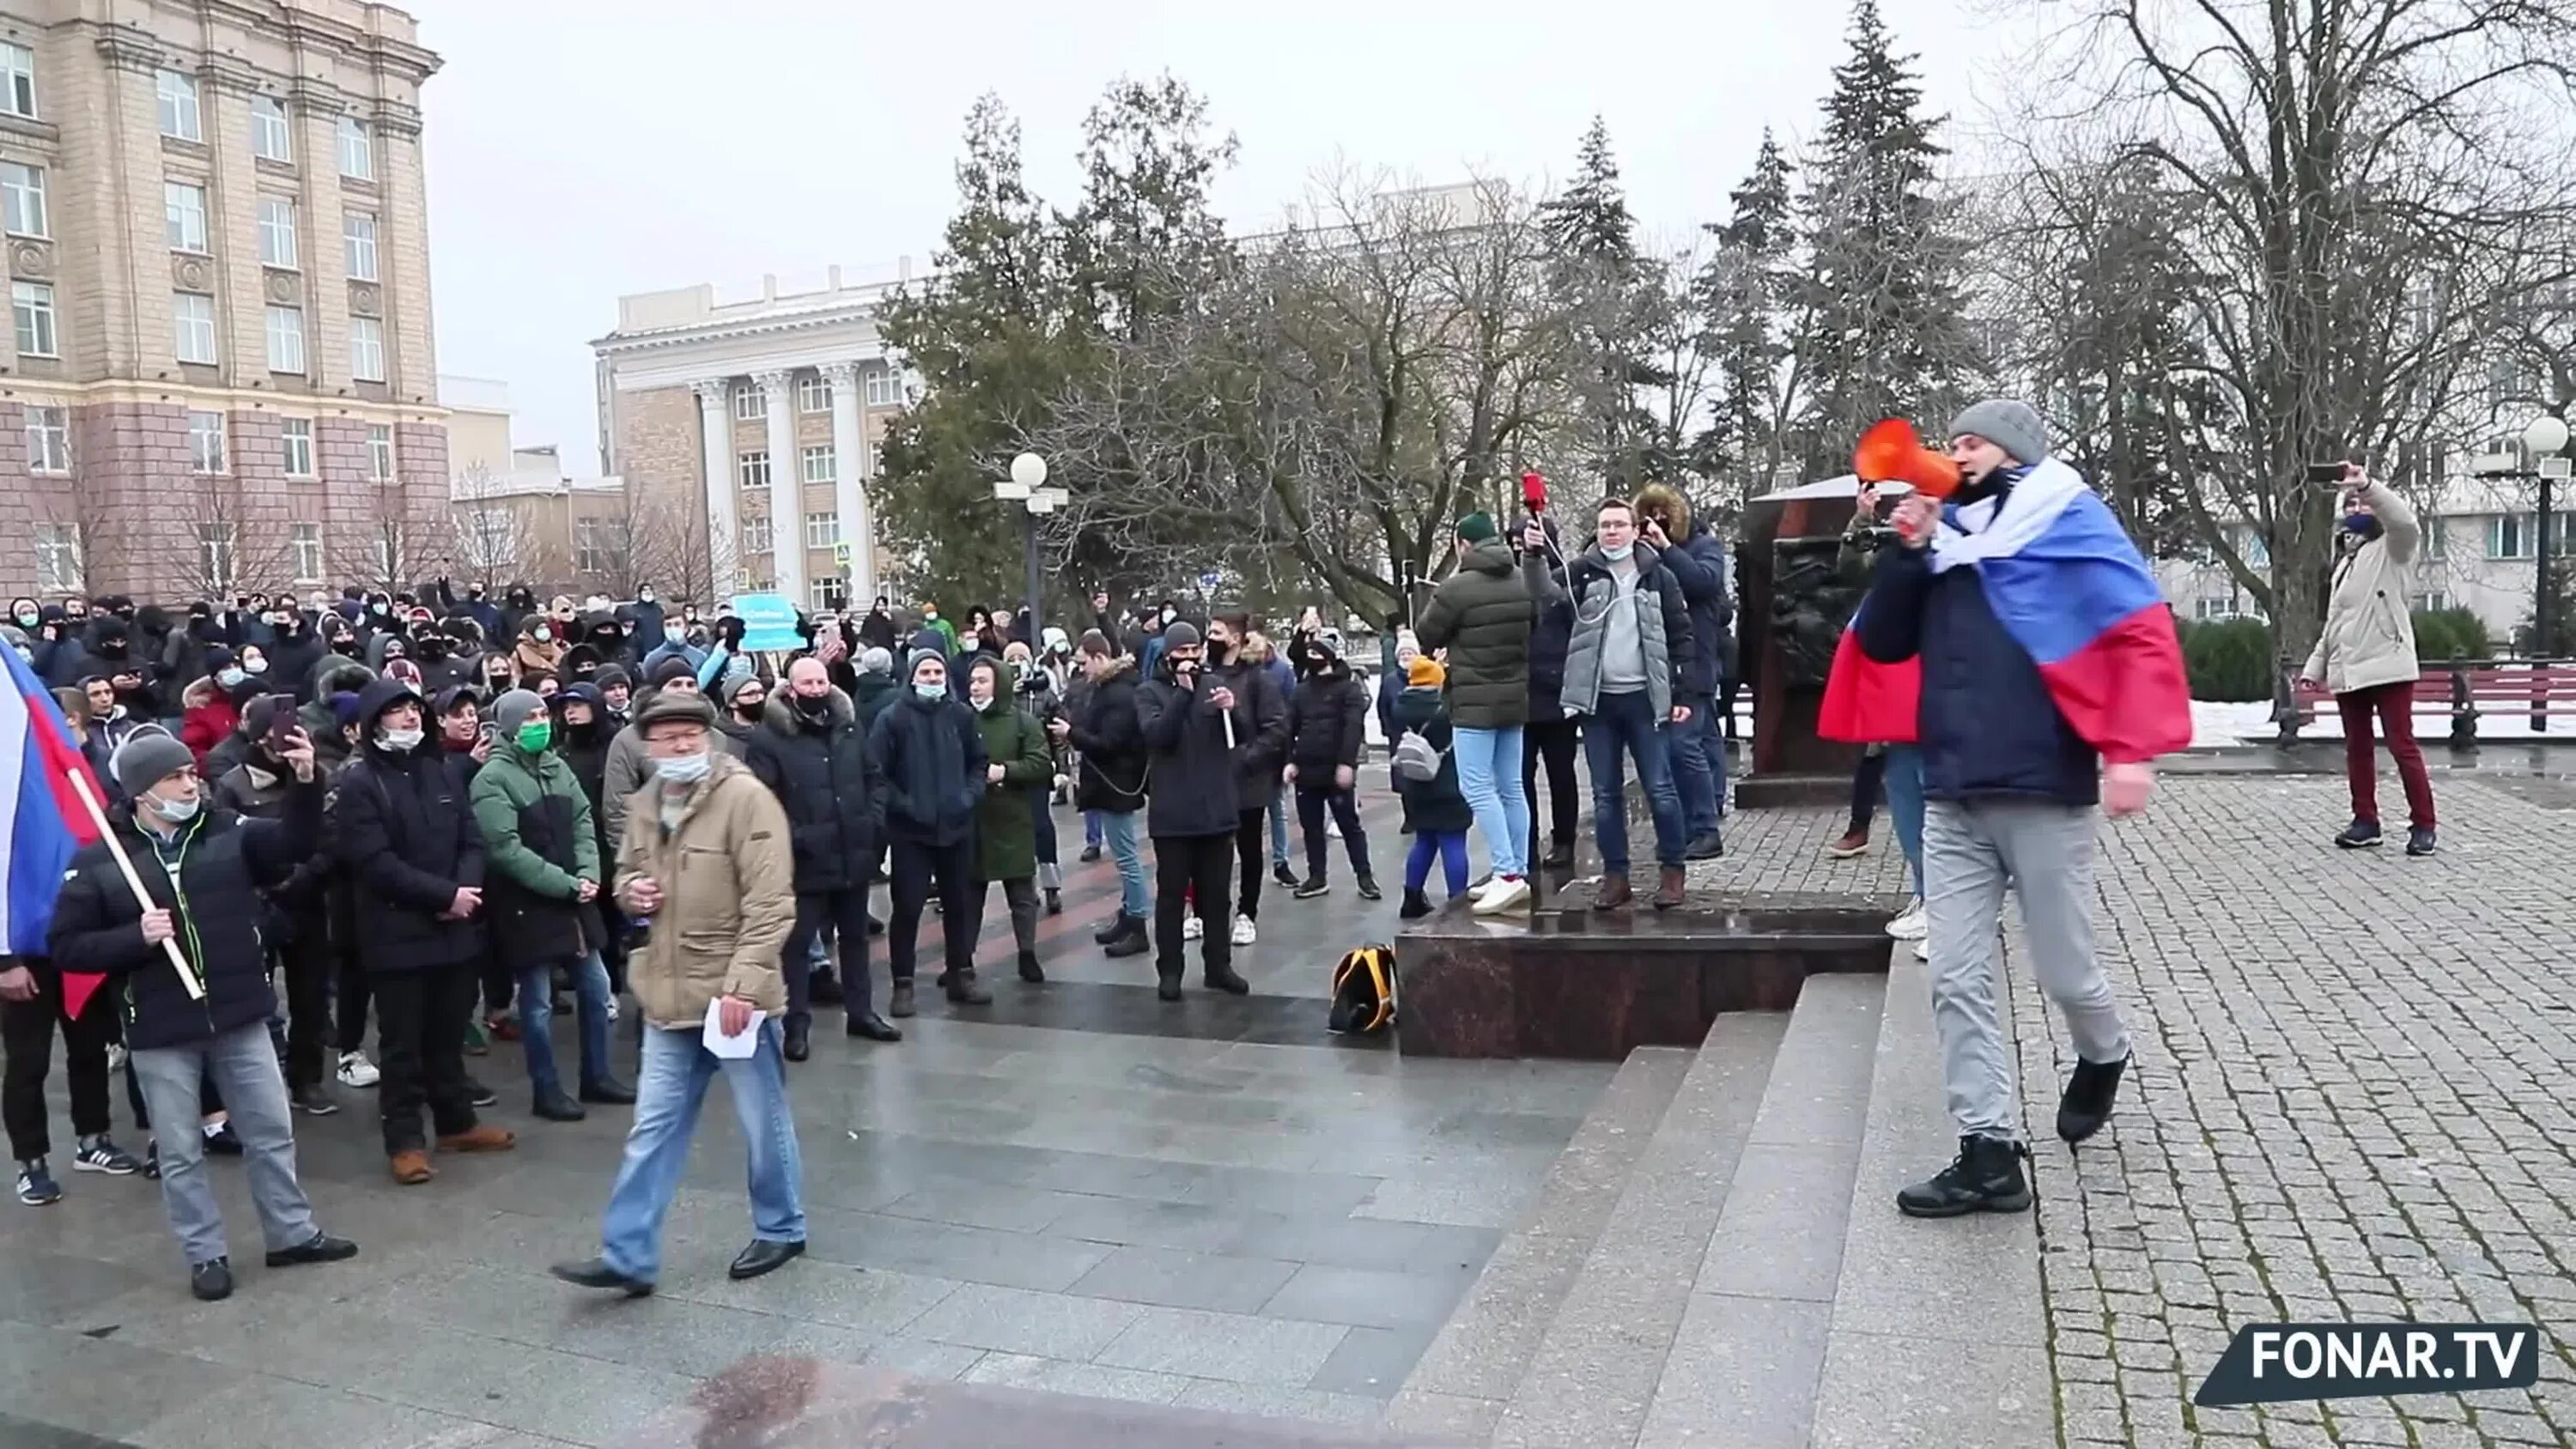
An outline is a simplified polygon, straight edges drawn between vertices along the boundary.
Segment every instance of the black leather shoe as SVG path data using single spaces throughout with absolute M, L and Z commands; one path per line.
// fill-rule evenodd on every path
M 539 1092 L 533 1099 L 531 1113 L 539 1119 L 556 1122 L 574 1122 L 586 1119 L 586 1110 L 571 1097 L 557 1089 L 550 1092 Z
M 2413 827 L 2409 829 L 2405 853 L 2409 856 L 2420 857 L 2433 855 L 2437 848 L 2436 830 L 2430 827 Z
M 1248 994 L 1250 989 L 1248 981 L 1229 966 L 1224 968 L 1213 968 L 1205 971 L 1205 985 L 1210 989 L 1239 996 Z
M 1175 970 L 1167 973 L 1158 971 L 1158 999 L 1166 1003 L 1176 1003 L 1183 1000 L 1183 977 L 1180 971 Z
M 1030 984 L 1042 984 L 1046 979 L 1041 963 L 1034 952 L 1020 952 L 1017 959 L 1017 969 L 1020 979 Z
M 2029 1210 L 2033 1200 L 2020 1164 L 2025 1148 L 2006 1138 L 1972 1135 L 1960 1138 L 1960 1152 L 1951 1164 L 1929 1179 L 1900 1190 L 1897 1200 L 1900 1211 L 1910 1216 L 1933 1218 L 1955 1217 L 1981 1211 L 2016 1212 Z
M 2119 1084 L 2130 1058 L 2126 1057 L 2103 1065 L 2079 1059 L 2062 1094 L 2056 1121 L 2057 1134 L 2070 1145 L 2084 1141 L 2099 1131 L 2112 1111 Z
M 729 1278 L 736 1280 L 745 1280 L 764 1275 L 803 1255 L 806 1248 L 805 1241 L 783 1242 L 755 1239 L 732 1263 L 728 1270 Z
M 789 1062 L 803 1062 L 808 1059 L 810 1051 L 810 1021 L 804 1018 L 791 1018 L 786 1024 L 784 1034 L 783 1053 Z
M 191 1293 L 201 1301 L 218 1301 L 229 1297 L 234 1288 L 227 1257 L 218 1257 L 190 1267 Z
M 872 1011 L 850 1014 L 845 1023 L 845 1035 L 849 1037 L 864 1038 L 880 1042 L 899 1042 L 903 1034 Z
M 1688 860 L 1702 860 L 1723 857 L 1722 836 L 1718 830 L 1710 830 L 1688 842 L 1684 856 Z
M 1575 865 L 1575 846 L 1571 839 L 1560 836 L 1556 838 L 1540 862 L 1542 867 L 1553 870 L 1569 870 Z
M 318 1230 L 314 1237 L 297 1246 L 268 1252 L 264 1261 L 269 1268 L 346 1260 L 357 1255 L 358 1247 L 353 1241 L 333 1237 Z
M 611 1079 L 585 1085 L 579 1091 L 579 1100 L 588 1103 L 608 1105 L 632 1105 L 636 1100 L 636 1093 L 631 1085 Z
M 550 1268 L 551 1275 L 565 1282 L 586 1288 L 616 1290 L 631 1298 L 650 1296 L 654 1291 L 654 1283 L 626 1275 L 612 1268 L 601 1258 L 594 1258 L 575 1263 L 559 1263 Z

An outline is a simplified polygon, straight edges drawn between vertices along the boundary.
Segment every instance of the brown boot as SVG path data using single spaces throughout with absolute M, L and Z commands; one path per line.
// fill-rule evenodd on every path
M 1826 845 L 1825 853 L 1834 858 L 1841 859 L 1853 858 L 1867 851 L 1870 841 L 1869 832 L 1865 829 L 1848 831 L 1838 839 Z
M 394 1153 L 390 1159 L 390 1170 L 394 1181 L 401 1185 L 419 1185 L 429 1182 L 436 1174 L 425 1151 L 416 1148 Z
M 442 1135 L 438 1140 L 439 1150 L 467 1153 L 507 1151 L 515 1147 L 515 1135 L 507 1129 L 486 1123 L 481 1123 L 465 1132 Z
M 1627 908 L 1633 901 L 1633 893 L 1628 877 L 1623 874 L 1604 874 L 1596 891 L 1593 907 L 1597 912 Z
M 1658 886 L 1650 902 L 1655 910 L 1667 910 L 1680 906 L 1684 899 L 1685 871 L 1680 867 L 1666 866 L 1659 869 Z

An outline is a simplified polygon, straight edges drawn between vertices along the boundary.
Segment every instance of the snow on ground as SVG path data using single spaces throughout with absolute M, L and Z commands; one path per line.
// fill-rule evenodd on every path
M 2194 724 L 2193 749 L 2222 749 L 2275 743 L 2278 732 L 2270 701 L 2222 702 L 2194 700 L 2191 705 Z M 2476 723 L 2480 740 L 2576 739 L 2576 717 L 2560 716 L 2547 718 L 2545 731 L 2534 733 L 2528 713 L 2506 713 L 2489 706 L 2482 708 Z M 2412 716 L 2418 741 L 2447 740 L 2451 726 L 2451 713 L 2447 702 L 2419 703 Z M 2316 710 L 2300 731 L 2301 740 L 2337 740 L 2343 737 L 2341 721 L 2330 705 Z

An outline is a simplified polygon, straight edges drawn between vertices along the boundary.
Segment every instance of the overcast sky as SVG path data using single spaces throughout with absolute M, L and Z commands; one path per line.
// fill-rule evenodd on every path
M 1265 221 L 1337 159 L 1437 185 L 1481 172 L 1531 180 L 1564 176 L 1591 115 L 1604 115 L 1647 237 L 1680 244 L 1699 223 L 1721 219 L 1767 124 L 1791 144 L 1812 134 L 1848 19 L 1848 0 L 1604 0 L 1543 6 L 1522 0 L 1309 0 L 1294 6 L 1139 0 L 991 0 L 975 7 L 783 0 L 407 0 L 445 66 L 425 93 L 431 243 L 440 371 L 500 379 L 513 390 L 519 444 L 556 442 L 576 474 L 597 467 L 592 340 L 612 328 L 619 294 L 712 281 L 722 294 L 756 293 L 762 275 L 926 265 L 954 204 L 953 162 L 964 113 L 979 93 L 997 91 L 1020 119 L 1032 186 L 1058 207 L 1077 199 L 1076 146 L 1081 115 L 1113 77 L 1171 71 L 1197 87 L 1242 151 L 1217 196 L 1229 219 Z M 1970 0 L 1881 0 L 1889 26 L 1921 60 L 1930 105 L 1953 116 L 1953 147 L 1975 151 L 2000 28 Z

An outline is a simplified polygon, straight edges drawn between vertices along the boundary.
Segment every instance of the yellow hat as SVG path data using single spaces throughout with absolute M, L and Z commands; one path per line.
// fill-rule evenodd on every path
M 1427 655 L 1422 655 L 1413 660 L 1408 669 L 1408 684 L 1412 686 L 1440 686 L 1445 684 L 1445 668 L 1439 661 Z

